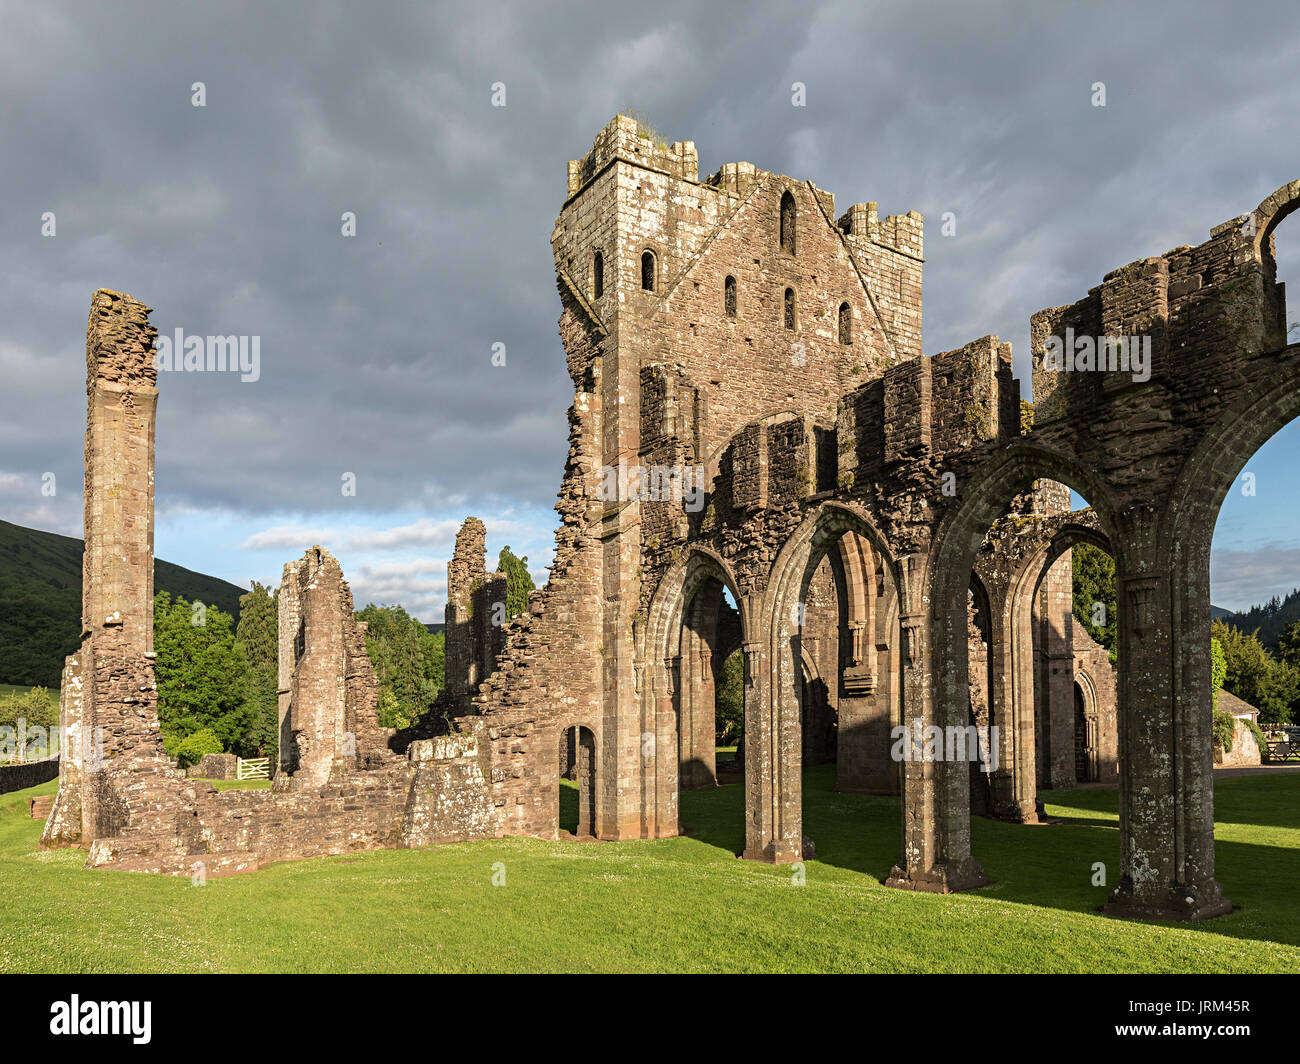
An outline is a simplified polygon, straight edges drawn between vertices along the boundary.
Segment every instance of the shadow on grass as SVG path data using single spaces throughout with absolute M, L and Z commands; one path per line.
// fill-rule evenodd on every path
M 975 894 L 1005 901 L 1079 912 L 1097 913 L 1120 874 L 1117 790 L 1084 790 L 1044 792 L 1048 816 L 1060 822 L 1029 826 L 972 817 L 972 851 L 991 883 Z M 1237 910 L 1225 917 L 1181 926 L 1206 933 L 1300 945 L 1300 923 L 1294 885 L 1300 881 L 1300 840 L 1289 833 L 1300 828 L 1300 777 L 1227 778 L 1216 783 L 1216 875 Z M 817 861 L 867 875 L 882 883 L 902 854 L 902 815 L 900 798 L 834 792 L 834 764 L 806 768 L 803 778 L 804 833 L 815 841 Z M 713 789 L 681 793 L 680 814 L 684 831 L 693 838 L 735 855 L 744 845 L 744 784 L 729 784 Z

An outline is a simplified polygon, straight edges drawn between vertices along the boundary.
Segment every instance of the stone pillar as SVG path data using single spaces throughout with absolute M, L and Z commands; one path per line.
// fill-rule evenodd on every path
M 875 636 L 866 621 L 852 621 L 847 625 L 846 638 L 850 648 L 849 661 L 842 674 L 840 696 L 837 707 L 838 715 L 836 762 L 836 789 L 849 792 L 896 793 L 896 767 L 889 756 L 891 719 L 888 698 L 888 664 L 878 675 Z M 883 654 L 878 661 L 888 663 L 888 654 Z
M 591 836 L 595 834 L 596 828 L 595 784 L 596 760 L 594 740 L 589 729 L 577 728 L 577 776 L 579 787 L 579 815 L 576 835 L 581 836 Z
M 1208 567 L 1208 546 L 1203 564 L 1195 566 L 1195 579 L 1182 581 L 1176 590 L 1165 573 L 1175 571 L 1166 558 L 1136 567 L 1139 574 L 1121 577 L 1118 588 L 1120 616 L 1119 739 L 1121 877 L 1104 910 L 1113 915 L 1151 919 L 1203 919 L 1232 910 L 1214 876 L 1212 751 L 1210 737 Z
M 680 711 L 678 723 L 679 763 L 679 779 L 682 790 L 702 789 L 716 785 L 714 646 L 716 639 L 716 603 L 702 598 L 711 591 L 706 587 L 697 594 L 689 609 L 690 621 L 682 630 L 680 669 L 681 685 L 679 699 Z
M 292 711 L 294 677 L 298 661 L 305 652 L 301 595 L 301 585 L 297 575 L 301 561 L 293 561 L 285 565 L 276 598 L 278 631 L 277 664 L 278 758 L 277 774 L 284 774 L 286 780 L 296 769 L 296 751 L 292 731 Z
M 87 692 L 86 673 L 82 665 L 86 653 L 80 652 L 67 657 L 62 673 L 60 695 L 59 750 L 59 782 L 57 794 L 42 834 L 41 845 L 45 847 L 74 846 L 81 842 L 82 812 L 82 794 L 86 758 L 93 755 L 95 740 L 92 723 L 86 722 L 85 705 Z
M 679 777 L 677 714 L 673 700 L 673 668 L 671 664 L 667 670 L 650 670 L 659 678 L 652 683 L 645 667 L 638 667 L 638 685 L 646 685 L 647 714 L 655 723 L 655 739 L 653 745 L 653 794 L 655 806 L 655 837 L 671 837 L 680 833 L 678 799 Z
M 148 321 L 149 309 L 129 296 L 103 289 L 94 294 L 87 330 L 87 421 L 85 463 L 82 648 L 66 661 L 60 703 L 63 754 L 60 766 L 60 789 L 41 839 L 44 846 L 87 844 L 124 829 L 133 814 L 121 790 L 131 773 L 115 773 L 110 780 L 106 768 L 138 767 L 142 772 L 165 773 L 168 763 L 158 731 L 153 660 L 153 526 L 156 395 L 155 331 Z M 151 803 L 137 795 L 136 807 L 156 811 Z
M 655 720 L 637 691 L 633 636 L 639 599 L 640 534 L 640 503 L 635 497 L 625 503 L 609 502 L 601 545 L 602 742 L 600 838 L 615 840 L 659 837 L 655 800 L 658 750 L 650 740 L 656 731 Z M 619 450 L 619 435 L 609 435 L 621 421 L 606 419 L 605 462 L 617 469 L 620 455 L 635 454 L 635 450 Z M 618 392 L 611 396 L 608 390 L 620 379 L 607 371 L 605 409 L 620 409 Z
M 770 639 L 747 641 L 742 648 L 744 653 L 746 840 L 744 858 L 775 863 L 799 861 L 803 856 L 801 714 L 798 693 L 798 624 L 793 609 L 778 609 Z M 751 619 L 762 616 L 762 609 L 752 608 L 745 612 Z
M 485 526 L 478 518 L 468 517 L 457 534 L 453 557 L 448 565 L 448 599 L 445 611 L 445 681 L 450 697 L 455 699 L 462 708 L 467 708 L 478 682 L 485 678 L 480 675 L 472 631 L 473 621 L 474 595 L 485 579 Z
M 885 885 L 906 889 L 945 893 L 983 886 L 987 881 L 978 862 L 971 857 L 969 813 L 970 769 L 969 761 L 927 760 L 924 756 L 925 728 L 967 727 L 969 715 L 969 685 L 960 663 L 966 660 L 968 637 L 967 599 L 962 594 L 956 602 L 935 603 L 936 618 L 924 612 L 901 612 L 903 672 L 903 720 L 914 742 L 904 769 L 904 850 L 902 863 L 893 869 Z M 920 602 L 924 561 L 914 556 L 899 561 L 908 588 L 907 603 Z
M 1015 586 L 1008 587 L 998 582 L 991 582 L 988 591 L 993 633 L 990 704 L 992 725 L 997 728 L 998 767 L 992 774 L 992 816 L 1014 822 L 1037 823 L 1037 807 L 1033 640 L 1031 603 L 1017 601 Z
M 1045 575 L 1039 592 L 1037 624 L 1040 649 L 1041 676 L 1039 713 L 1044 723 L 1047 786 L 1067 789 L 1075 783 L 1072 612 L 1073 601 L 1072 552 L 1066 551 L 1054 563 Z

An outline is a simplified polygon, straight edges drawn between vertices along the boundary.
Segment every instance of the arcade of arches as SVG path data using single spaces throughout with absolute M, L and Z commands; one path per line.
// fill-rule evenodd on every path
M 1116 268 L 1076 301 L 1032 315 L 1033 419 L 1023 419 L 1009 346 L 991 335 L 932 357 L 921 353 L 922 218 L 914 212 L 880 218 L 873 202 L 836 212 L 833 193 L 741 162 L 701 177 L 694 143 L 656 144 L 619 115 L 568 170 L 568 192 L 552 235 L 563 342 L 574 392 L 551 578 L 504 627 L 487 623 L 502 577 L 485 572 L 480 523 L 467 521 L 448 569 L 447 685 L 432 714 L 366 758 L 322 746 L 333 767 L 319 794 L 199 801 L 192 846 L 213 817 L 239 817 L 240 840 L 266 836 L 263 858 L 280 857 L 281 805 L 318 820 L 310 853 L 347 841 L 342 824 L 372 791 L 388 803 L 363 845 L 393 845 L 378 825 L 401 822 L 407 845 L 488 834 L 557 837 L 559 777 L 572 766 L 581 783 L 578 831 L 605 840 L 678 835 L 678 794 L 716 779 L 711 714 L 719 665 L 735 647 L 743 655 L 745 857 L 778 863 L 803 859 L 802 767 L 834 757 L 839 787 L 901 794 L 901 848 L 890 886 L 952 892 L 988 882 L 970 844 L 971 810 L 1026 821 L 1036 816 L 1039 787 L 1087 778 L 1118 779 L 1120 873 L 1106 909 L 1118 915 L 1167 919 L 1209 918 L 1231 909 L 1214 874 L 1208 559 L 1218 507 L 1247 459 L 1300 411 L 1300 345 L 1286 346 L 1285 291 L 1276 281 L 1273 229 L 1300 201 L 1300 181 L 1211 230 L 1209 240 Z M 188 852 L 157 827 L 189 800 L 168 780 L 150 801 L 137 846 L 129 799 L 90 822 L 99 864 L 181 871 Z M 1069 556 L 1080 542 L 1109 551 L 1116 565 L 1118 651 L 1115 672 L 1070 622 Z M 97 690 L 84 722 L 148 715 L 110 685 Z M 1055 348 L 1091 338 L 1093 354 L 1063 371 L 1047 357 Z M 133 794 L 111 760 L 99 774 L 96 793 Z M 416 792 L 427 797 L 418 818 L 399 812 Z M 1093 505 L 1071 513 L 1066 487 Z M 116 628 L 93 637 L 115 654 Z M 132 308 L 147 350 L 146 311 Z M 642 285 L 645 254 L 655 283 Z

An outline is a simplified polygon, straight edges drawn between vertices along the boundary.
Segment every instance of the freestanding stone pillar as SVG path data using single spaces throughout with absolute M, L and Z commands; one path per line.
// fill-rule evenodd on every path
M 84 541 L 81 649 L 66 660 L 60 699 L 61 754 L 59 791 L 42 837 L 43 846 L 88 845 L 101 836 L 118 834 L 128 823 L 158 812 L 144 797 L 150 775 L 170 771 L 158 729 L 153 658 L 153 529 L 156 387 L 155 330 L 148 322 L 149 309 L 129 296 L 102 288 L 94 294 L 87 330 L 87 428 L 85 446 Z M 112 761 L 131 765 L 132 773 L 104 772 Z M 131 802 L 120 792 L 127 778 L 133 778 Z

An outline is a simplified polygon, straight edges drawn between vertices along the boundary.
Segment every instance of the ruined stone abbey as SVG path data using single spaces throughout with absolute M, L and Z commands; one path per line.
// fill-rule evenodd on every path
M 1209 240 L 1119 267 L 1074 302 L 1032 316 L 1033 407 L 1022 407 L 1009 346 L 991 335 L 933 357 L 922 354 L 922 218 L 914 212 L 881 218 L 872 202 L 837 213 L 832 193 L 738 162 L 701 179 L 693 143 L 658 144 L 620 115 L 568 169 L 568 192 L 552 235 L 563 341 L 574 391 L 552 575 L 522 615 L 497 624 L 505 577 L 486 571 L 483 523 L 466 520 L 448 568 L 446 685 L 431 713 L 406 733 L 378 727 L 374 676 L 344 574 L 321 546 L 286 565 L 279 595 L 281 759 L 271 791 L 216 791 L 171 767 L 159 737 L 152 654 L 154 408 L 158 397 L 148 307 L 113 291 L 96 292 L 88 326 L 83 645 L 63 673 L 61 787 L 42 842 L 87 847 L 89 865 L 177 874 L 239 872 L 282 859 L 512 835 L 557 838 L 559 775 L 579 780 L 579 832 L 608 840 L 678 836 L 680 791 L 715 785 L 714 693 L 722 662 L 738 648 L 744 661 L 745 858 L 786 863 L 815 855 L 802 823 L 801 768 L 833 760 L 839 789 L 902 795 L 902 845 L 889 885 L 947 893 L 987 882 L 970 842 L 971 813 L 1035 822 L 1039 788 L 1117 782 L 1122 874 L 1106 909 L 1118 915 L 1170 919 L 1211 918 L 1231 908 L 1214 876 L 1208 557 L 1218 507 L 1248 457 L 1300 411 L 1300 345 L 1287 347 L 1284 293 L 1275 276 L 1273 229 L 1300 201 L 1300 181 L 1211 230 Z M 1118 567 L 1118 666 L 1072 618 L 1070 549 L 1083 542 L 1109 551 Z M 1149 374 L 1061 369 L 1047 355 L 1064 336 L 1150 340 Z M 1071 513 L 1069 487 L 1093 505 Z

